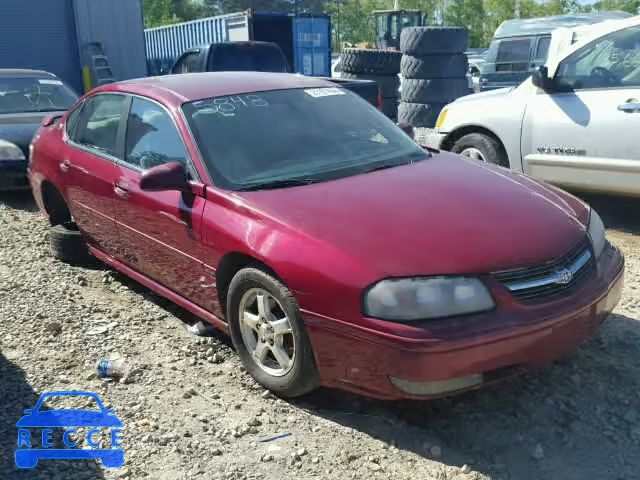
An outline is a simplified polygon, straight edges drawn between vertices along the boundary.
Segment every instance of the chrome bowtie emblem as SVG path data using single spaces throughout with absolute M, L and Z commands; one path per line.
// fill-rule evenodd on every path
M 558 284 L 564 285 L 570 283 L 573 278 L 573 273 L 567 269 L 566 269 L 561 270 L 556 272 L 558 276 L 557 281 L 556 279 L 555 283 Z

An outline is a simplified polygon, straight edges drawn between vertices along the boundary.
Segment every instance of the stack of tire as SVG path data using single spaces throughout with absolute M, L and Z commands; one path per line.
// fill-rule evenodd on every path
M 403 79 L 402 84 L 401 101 L 398 112 L 398 121 L 408 123 L 415 127 L 433 127 L 440 112 L 445 105 L 460 97 L 469 93 L 469 89 L 467 77 L 468 63 L 465 53 L 468 43 L 468 32 L 465 28 L 447 27 L 407 27 L 401 31 L 400 48 L 402 54 L 400 69 Z
M 382 98 L 382 111 L 388 118 L 397 119 L 398 100 L 400 84 L 399 72 L 402 53 L 395 51 L 349 48 L 342 51 L 340 63 L 342 71 L 341 78 L 365 80 L 372 80 L 378 82 Z

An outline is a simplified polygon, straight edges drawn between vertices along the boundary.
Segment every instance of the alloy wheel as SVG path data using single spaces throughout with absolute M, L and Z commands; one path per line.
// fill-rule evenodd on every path
M 244 344 L 253 361 L 265 372 L 274 376 L 284 376 L 290 371 L 294 364 L 295 356 L 295 344 L 294 333 L 289 318 L 276 298 L 264 289 L 252 288 L 246 292 L 241 299 L 239 306 L 239 325 Z
M 461 151 L 460 155 L 468 157 L 477 160 L 481 161 L 486 162 L 486 160 L 483 154 L 479 149 L 472 147 L 468 147 Z

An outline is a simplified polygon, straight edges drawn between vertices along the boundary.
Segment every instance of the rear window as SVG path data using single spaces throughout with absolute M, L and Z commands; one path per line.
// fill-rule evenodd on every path
M 523 71 L 527 70 L 530 54 L 532 38 L 525 38 L 523 39 L 518 39 L 500 40 L 497 53 L 496 64 L 496 71 Z
M 260 44 L 229 44 L 215 46 L 209 61 L 208 71 L 253 71 L 286 73 L 289 71 L 288 64 L 281 50 L 275 46 Z

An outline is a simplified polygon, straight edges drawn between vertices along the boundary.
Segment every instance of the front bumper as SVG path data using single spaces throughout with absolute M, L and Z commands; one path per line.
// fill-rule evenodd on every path
M 442 149 L 442 144 L 446 136 L 446 134 L 433 131 L 429 131 L 429 132 L 425 134 L 418 139 L 419 144 L 423 146 L 438 150 Z
M 305 320 L 322 380 L 325 385 L 345 389 L 377 398 L 391 399 L 412 398 L 418 399 L 433 398 L 480 387 L 538 366 L 544 365 L 572 353 L 603 321 L 613 310 L 621 297 L 623 285 L 624 259 L 616 249 L 614 254 L 604 253 L 598 261 L 597 274 L 570 297 L 538 308 L 532 315 L 533 308 L 521 306 L 520 310 L 500 317 L 503 324 L 500 329 L 481 334 L 447 338 L 429 338 L 428 334 L 422 339 L 399 337 L 368 330 L 365 335 L 357 326 L 305 313 Z M 450 322 L 461 325 L 469 320 L 453 318 Z
M 25 190 L 29 189 L 30 185 L 27 176 L 27 160 L 4 160 L 0 162 L 0 191 Z

